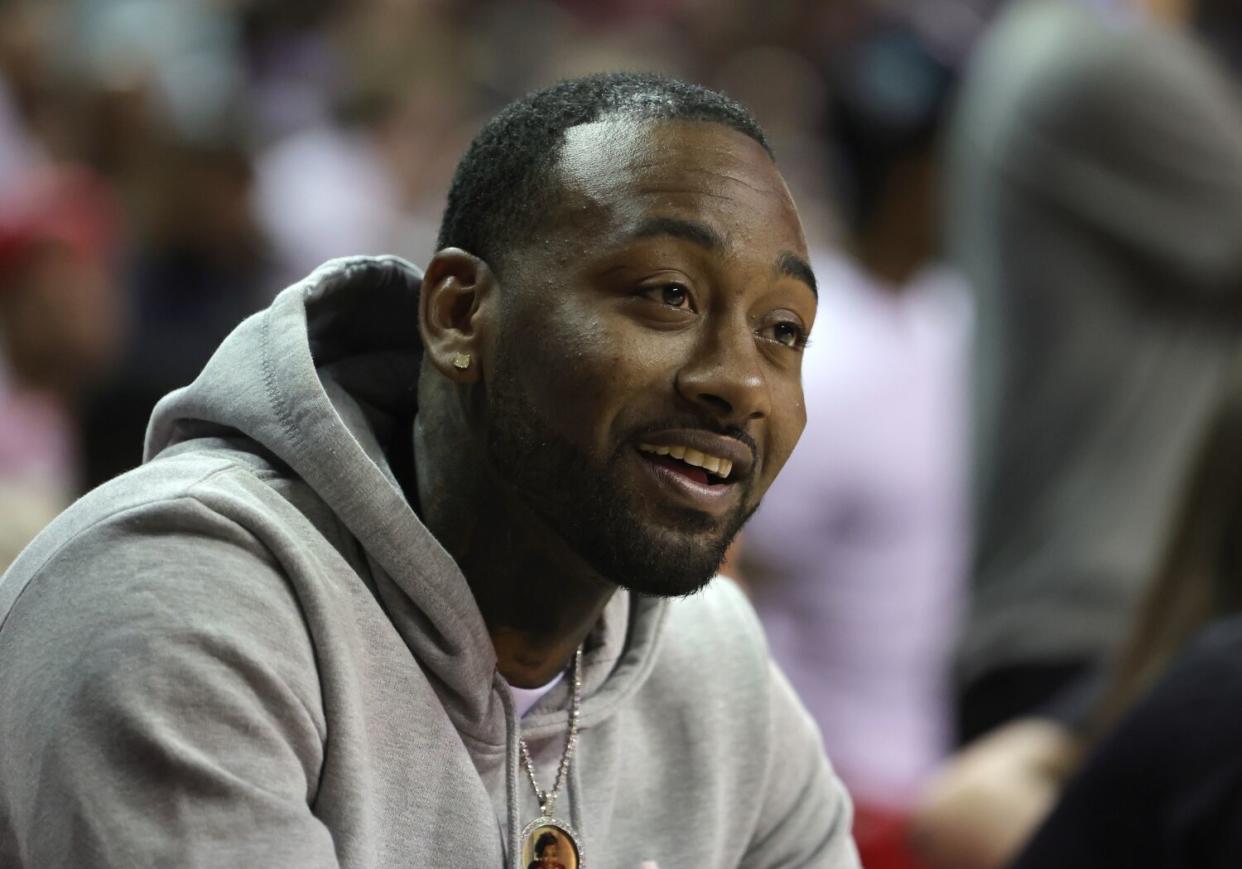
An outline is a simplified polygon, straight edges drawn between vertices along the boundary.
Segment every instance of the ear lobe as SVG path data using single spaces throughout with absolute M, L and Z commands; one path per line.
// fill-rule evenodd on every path
M 487 303 L 496 284 L 493 274 L 482 259 L 456 248 L 446 248 L 436 254 L 427 265 L 420 293 L 420 332 L 426 357 L 443 376 L 457 383 L 475 383 L 481 378 L 485 345 Z

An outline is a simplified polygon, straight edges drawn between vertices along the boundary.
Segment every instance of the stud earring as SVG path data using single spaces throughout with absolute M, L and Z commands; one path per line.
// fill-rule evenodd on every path
M 453 366 L 458 369 L 464 371 L 470 367 L 472 359 L 471 354 L 467 353 L 459 352 L 454 354 L 452 362 Z

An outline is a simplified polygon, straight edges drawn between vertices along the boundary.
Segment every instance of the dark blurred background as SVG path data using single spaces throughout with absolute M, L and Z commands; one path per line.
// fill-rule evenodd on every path
M 725 90 L 752 108 L 769 133 L 813 239 L 830 244 L 837 221 L 825 134 L 835 63 L 859 37 L 895 20 L 916 27 L 948 62 L 956 62 L 980 26 L 980 14 L 968 1 L 924 3 L 915 17 L 860 0 L 714 3 L 697 0 L 616 0 L 612 2 L 441 2 L 426 0 L 1 0 L 0 16 L 0 283 L 56 281 L 17 270 L 31 242 L 66 241 L 42 268 L 86 272 L 38 303 L 58 312 L 5 319 L 6 394 L 27 383 L 55 399 L 21 411 L 31 430 L 6 434 L 0 448 L 0 477 L 19 477 L 36 464 L 62 498 L 92 487 L 139 461 L 145 418 L 157 397 L 190 379 L 235 322 L 326 258 L 353 253 L 399 253 L 420 264 L 430 256 L 447 186 L 456 160 L 482 121 L 514 96 L 564 77 L 602 69 L 660 70 Z M 901 68 L 880 72 L 877 87 L 902 95 Z

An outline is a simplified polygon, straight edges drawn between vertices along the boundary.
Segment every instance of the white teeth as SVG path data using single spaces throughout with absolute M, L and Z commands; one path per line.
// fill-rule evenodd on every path
M 639 444 L 639 450 L 657 455 L 667 455 L 693 466 L 702 468 L 717 477 L 728 478 L 732 471 L 734 463 L 730 460 L 706 454 L 696 449 L 679 446 L 657 446 L 645 444 Z

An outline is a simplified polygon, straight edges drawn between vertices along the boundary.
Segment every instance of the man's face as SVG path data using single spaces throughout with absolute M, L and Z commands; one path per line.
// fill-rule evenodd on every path
M 611 121 L 575 127 L 568 132 L 558 167 L 564 193 L 530 243 L 508 254 L 500 280 L 500 319 L 488 382 L 488 447 L 492 468 L 522 500 L 604 577 L 638 592 L 669 595 L 693 592 L 713 576 L 730 541 L 758 503 L 793 448 L 805 424 L 801 377 L 801 350 L 817 309 L 800 222 L 782 179 L 762 146 L 737 131 L 714 123 Z

